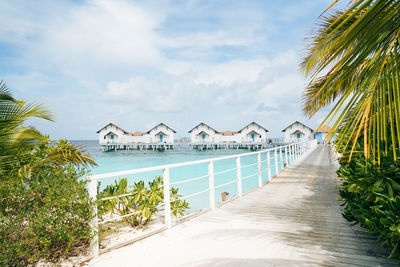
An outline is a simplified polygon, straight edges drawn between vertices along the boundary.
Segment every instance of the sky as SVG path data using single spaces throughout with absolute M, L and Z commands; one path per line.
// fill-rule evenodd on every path
M 188 131 L 203 121 L 219 131 L 236 131 L 253 121 L 270 130 L 269 137 L 281 137 L 283 128 L 298 120 L 313 128 L 317 128 L 326 113 L 326 109 L 310 119 L 302 113 L 301 94 L 307 83 L 299 68 L 309 38 L 317 26 L 318 17 L 334 0 L 274 0 L 264 1 L 254 0 L 142 1 L 120 0 L 55 1 L 47 0 L 0 0 L 0 79 L 6 82 L 14 97 L 20 100 L 42 104 L 54 113 L 55 122 L 32 119 L 30 123 L 54 139 L 65 138 L 74 140 L 97 139 L 96 131 L 111 122 L 130 132 L 147 131 L 161 121 L 177 131 L 176 137 L 188 136 Z

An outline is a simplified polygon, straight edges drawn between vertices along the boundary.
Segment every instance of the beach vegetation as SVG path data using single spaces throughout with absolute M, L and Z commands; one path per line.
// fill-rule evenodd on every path
M 350 155 L 348 150 L 345 155 L 340 158 L 340 167 L 337 173 L 344 181 L 340 190 L 340 198 L 345 208 L 343 214 L 344 218 L 353 223 L 359 223 L 362 227 L 366 228 L 368 233 L 377 236 L 378 241 L 385 247 L 391 249 L 390 258 L 398 258 L 400 255 L 400 166 L 393 162 L 394 154 L 390 152 L 386 155 L 384 151 L 380 152 L 381 162 L 380 166 L 375 165 L 371 158 L 367 159 L 360 153 L 356 153 L 348 164 L 347 157 Z M 356 151 L 362 151 L 364 144 L 362 140 L 358 140 L 355 146 Z M 389 142 L 389 146 L 393 145 Z
M 94 215 L 93 208 L 86 189 L 86 181 L 81 178 L 88 174 L 87 166 L 96 164 L 81 146 L 72 144 L 65 140 L 54 142 L 33 127 L 24 125 L 29 118 L 40 118 L 52 121 L 51 113 L 41 105 L 28 103 L 14 99 L 4 82 L 0 82 L 0 266 L 24 266 L 42 261 L 57 262 L 68 257 L 81 254 L 87 250 L 90 240 L 94 233 L 90 225 Z
M 98 193 L 98 197 L 99 201 L 98 206 L 98 213 L 101 220 L 124 216 L 126 216 L 121 219 L 133 227 L 143 226 L 149 223 L 154 216 L 162 209 L 164 209 L 163 202 L 164 198 L 163 187 L 163 178 L 159 176 L 153 180 L 148 182 L 147 186 L 144 181 L 134 182 L 132 186 L 128 186 L 128 178 L 121 178 L 116 180 L 114 184 L 107 185 L 105 189 Z M 174 216 L 184 215 L 184 211 L 188 209 L 189 205 L 187 201 L 181 199 L 182 196 L 178 194 L 178 189 L 173 187 L 170 189 L 171 209 L 171 214 Z M 100 200 L 104 198 L 108 198 L 105 200 Z
M 367 232 L 376 236 L 382 245 L 391 249 L 390 258 L 400 257 L 400 167 L 398 163 L 400 148 L 400 2 L 389 0 L 358 0 L 350 2 L 348 7 L 343 11 L 333 10 L 337 0 L 320 16 L 320 24 L 308 47 L 307 53 L 301 65 L 303 71 L 311 81 L 303 92 L 304 113 L 312 117 L 323 108 L 331 105 L 330 111 L 321 124 L 333 124 L 325 142 L 334 141 L 334 149 L 341 154 L 338 176 L 344 180 L 340 190 L 341 199 L 345 207 L 343 215 L 346 219 L 367 229 Z

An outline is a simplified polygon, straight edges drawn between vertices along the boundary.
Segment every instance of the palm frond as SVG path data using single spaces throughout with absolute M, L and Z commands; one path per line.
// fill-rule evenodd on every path
M 379 150 L 388 153 L 388 138 L 393 143 L 394 153 L 400 152 L 400 144 L 395 140 L 400 140 L 400 93 L 399 65 L 400 1 L 379 0 L 360 0 L 354 2 L 348 9 L 343 12 L 336 11 L 322 18 L 320 28 L 316 34 L 301 65 L 303 72 L 310 78 L 310 82 L 303 94 L 303 107 L 305 113 L 311 117 L 323 107 L 335 103 L 329 114 L 321 124 L 335 122 L 328 136 L 328 140 L 336 138 L 337 148 L 343 151 L 350 149 L 349 161 L 354 151 L 356 140 L 364 137 L 364 152 L 365 157 L 380 155 Z M 380 163 L 378 157 L 375 162 Z

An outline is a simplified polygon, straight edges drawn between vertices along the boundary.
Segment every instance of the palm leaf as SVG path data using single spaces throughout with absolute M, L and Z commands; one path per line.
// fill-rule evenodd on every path
M 303 72 L 310 78 L 310 82 L 303 94 L 304 113 L 312 117 L 323 107 L 333 103 L 333 107 L 321 125 L 327 122 L 335 122 L 327 137 L 328 141 L 336 138 L 337 148 L 343 152 L 348 151 L 350 161 L 353 153 L 364 153 L 365 158 L 378 156 L 376 162 L 380 164 L 379 151 L 390 152 L 388 142 L 393 143 L 393 151 L 396 161 L 400 145 L 396 140 L 400 140 L 400 92 L 399 65 L 400 5 L 399 1 L 382 0 L 378 1 L 368 0 L 353 1 L 351 6 L 343 12 L 335 11 L 320 18 L 320 26 L 308 48 L 307 54 L 301 65 Z M 355 143 L 360 138 L 364 138 L 364 151 L 355 151 Z

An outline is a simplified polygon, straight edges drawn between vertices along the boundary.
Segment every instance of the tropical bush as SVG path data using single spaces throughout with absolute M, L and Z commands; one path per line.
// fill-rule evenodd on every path
M 163 192 L 163 181 L 162 177 L 158 176 L 146 186 L 144 181 L 135 182 L 129 189 L 127 178 L 117 179 L 114 184 L 106 186 L 106 188 L 98 194 L 99 203 L 98 204 L 98 213 L 100 218 L 103 219 L 122 216 L 134 213 L 132 216 L 127 216 L 122 219 L 132 227 L 143 226 L 149 223 L 155 214 L 160 211 L 160 206 L 163 202 L 164 197 Z M 172 216 L 184 215 L 184 211 L 189 208 L 189 204 L 185 200 L 181 200 L 177 188 L 170 188 L 171 210 Z M 115 197 L 107 200 L 99 200 L 103 198 L 109 198 L 111 197 Z M 116 197 L 122 195 L 122 197 Z
M 0 265 L 25 265 L 29 263 L 34 263 L 41 259 L 56 262 L 66 257 L 73 256 L 86 251 L 92 234 L 92 230 L 89 224 L 93 217 L 89 196 L 85 186 L 86 182 L 80 178 L 87 174 L 87 169 L 68 162 L 62 164 L 59 162 L 43 163 L 55 151 L 69 143 L 60 140 L 55 147 L 45 143 L 37 145 L 31 155 L 30 159 L 25 158 L 25 162 L 21 167 L 0 176 L 1 181 L 0 186 Z
M 0 266 L 23 266 L 36 263 L 40 260 L 56 262 L 64 258 L 78 254 L 85 250 L 93 233 L 89 223 L 93 217 L 92 205 L 89 199 L 82 176 L 86 175 L 87 171 L 86 167 L 95 163 L 81 146 L 74 145 L 65 140 L 60 140 L 55 144 L 33 127 L 24 126 L 25 121 L 33 117 L 51 120 L 51 113 L 40 105 L 27 103 L 14 99 L 11 95 L 4 82 L 0 81 Z
M 370 234 L 377 235 L 379 240 L 384 247 L 390 248 L 392 251 L 389 257 L 396 258 L 400 256 L 400 166 L 394 162 L 392 150 L 388 147 L 388 153 L 381 151 L 379 156 L 381 165 L 377 165 L 372 158 L 366 159 L 363 154 L 363 141 L 359 140 L 355 146 L 356 152 L 348 163 L 349 150 L 344 155 L 340 160 L 341 166 L 337 172 L 340 177 L 345 179 L 340 191 L 341 199 L 345 207 L 343 215 L 347 220 L 356 223 L 367 229 Z
M 333 105 L 322 123 L 333 124 L 326 141 L 335 140 L 335 147 L 343 156 L 340 160 L 341 166 L 337 174 L 345 180 L 339 192 L 345 205 L 344 217 L 368 229 L 370 233 L 378 235 L 383 245 L 392 249 L 391 257 L 399 257 L 400 223 L 400 184 L 400 168 L 398 161 L 400 148 L 400 2 L 391 0 L 351 0 L 345 10 L 341 11 L 331 9 L 339 1 L 334 1 L 320 17 L 319 26 L 309 44 L 307 53 L 301 65 L 303 71 L 310 81 L 303 93 L 303 111 L 312 118 L 321 108 Z

